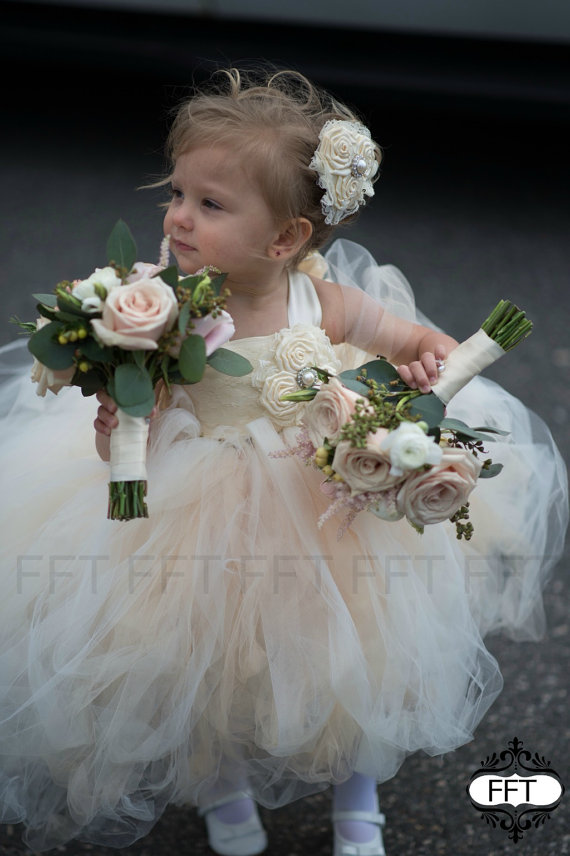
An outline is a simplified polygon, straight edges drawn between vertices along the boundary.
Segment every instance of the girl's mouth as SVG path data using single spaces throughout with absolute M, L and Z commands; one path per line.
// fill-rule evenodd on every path
M 183 252 L 195 251 L 196 249 L 194 246 L 186 244 L 185 242 L 175 239 L 173 239 L 174 249 Z

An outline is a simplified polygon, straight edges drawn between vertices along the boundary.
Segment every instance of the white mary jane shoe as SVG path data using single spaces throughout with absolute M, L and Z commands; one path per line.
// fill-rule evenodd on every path
M 386 856 L 382 836 L 381 829 L 385 824 L 385 815 L 379 812 L 353 811 L 344 810 L 333 812 L 332 819 L 334 826 L 334 856 Z M 337 823 L 348 821 L 364 822 L 377 825 L 377 834 L 371 841 L 364 843 L 358 843 L 350 841 L 341 836 L 337 830 Z
M 222 806 L 241 799 L 252 799 L 246 791 L 238 791 L 230 794 L 199 810 L 199 815 L 204 818 L 208 833 L 209 846 L 220 856 L 254 856 L 263 852 L 267 846 L 267 836 L 257 812 L 257 808 L 254 803 L 252 816 L 245 821 L 234 823 L 225 823 L 216 816 L 215 810 Z

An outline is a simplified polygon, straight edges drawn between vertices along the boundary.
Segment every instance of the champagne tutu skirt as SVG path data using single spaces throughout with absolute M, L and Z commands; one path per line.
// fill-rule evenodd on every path
M 479 483 L 471 499 L 472 541 L 457 541 L 452 523 L 430 526 L 421 537 L 405 520 L 390 524 L 363 512 L 339 540 L 340 517 L 316 526 L 329 501 L 320 489 L 321 475 L 295 458 L 271 456 L 296 441 L 299 410 L 280 410 L 280 360 L 294 359 L 300 341 L 313 359 L 347 362 L 350 349 L 332 348 L 318 326 L 318 312 L 308 278 L 295 274 L 290 283 L 289 328 L 274 336 L 238 340 L 228 345 L 251 359 L 254 374 L 236 380 L 209 370 L 200 385 L 177 388 L 152 425 L 148 456 L 149 518 L 122 523 L 106 519 L 108 466 L 94 455 L 95 402 L 71 388 L 39 399 L 30 381 L 28 353 L 19 345 L 4 348 L 4 358 L 25 366 L 9 371 L 2 386 L 3 553 L 0 574 L 0 821 L 26 823 L 28 843 L 40 850 L 76 838 L 122 847 L 148 832 L 168 804 L 196 804 L 222 779 L 246 786 L 263 806 L 276 807 L 347 778 L 355 769 L 382 781 L 392 777 L 409 752 L 444 753 L 467 742 L 503 684 L 498 664 L 482 643 L 486 633 L 501 629 L 515 638 L 537 638 L 543 630 L 541 590 L 562 549 L 567 511 L 565 468 L 544 423 L 495 383 L 476 378 L 450 402 L 449 413 L 471 424 L 494 424 L 512 433 L 493 447 L 493 459 L 505 464 L 500 477 Z M 338 242 L 328 259 L 344 269 L 344 281 L 365 279 L 378 298 L 402 315 L 414 311 L 408 288 L 395 269 L 376 267 L 367 255 L 347 262 L 347 244 Z

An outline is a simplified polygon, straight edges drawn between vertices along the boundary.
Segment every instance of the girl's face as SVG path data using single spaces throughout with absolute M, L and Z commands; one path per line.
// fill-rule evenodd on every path
M 164 233 L 171 235 L 171 248 L 182 271 L 190 274 L 207 265 L 216 266 L 234 282 L 251 282 L 263 271 L 269 257 L 268 251 L 278 234 L 278 229 L 271 212 L 255 182 L 248 176 L 238 156 L 224 147 L 201 146 L 178 157 L 171 181 L 172 198 L 164 220 Z

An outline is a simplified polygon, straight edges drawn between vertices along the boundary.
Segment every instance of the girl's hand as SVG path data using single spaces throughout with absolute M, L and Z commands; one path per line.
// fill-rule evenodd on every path
M 404 382 L 413 389 L 418 389 L 423 393 L 428 393 L 432 386 L 436 384 L 439 375 L 438 362 L 441 367 L 447 355 L 449 349 L 443 344 L 436 344 L 433 351 L 425 351 L 421 356 L 419 360 L 411 362 L 407 365 L 401 365 L 397 367 L 397 371 Z
M 107 436 L 110 436 L 112 429 L 118 425 L 118 420 L 116 414 L 118 407 L 114 401 L 104 390 L 100 390 L 95 396 L 100 403 L 97 413 L 97 417 L 94 422 L 94 426 L 97 433 Z
M 104 390 L 100 390 L 95 396 L 100 403 L 97 413 L 97 417 L 94 422 L 95 431 L 106 436 L 110 436 L 111 432 L 118 424 L 118 419 L 116 415 L 118 407 L 114 400 Z M 155 405 L 150 415 L 151 420 L 156 414 L 158 409 Z

